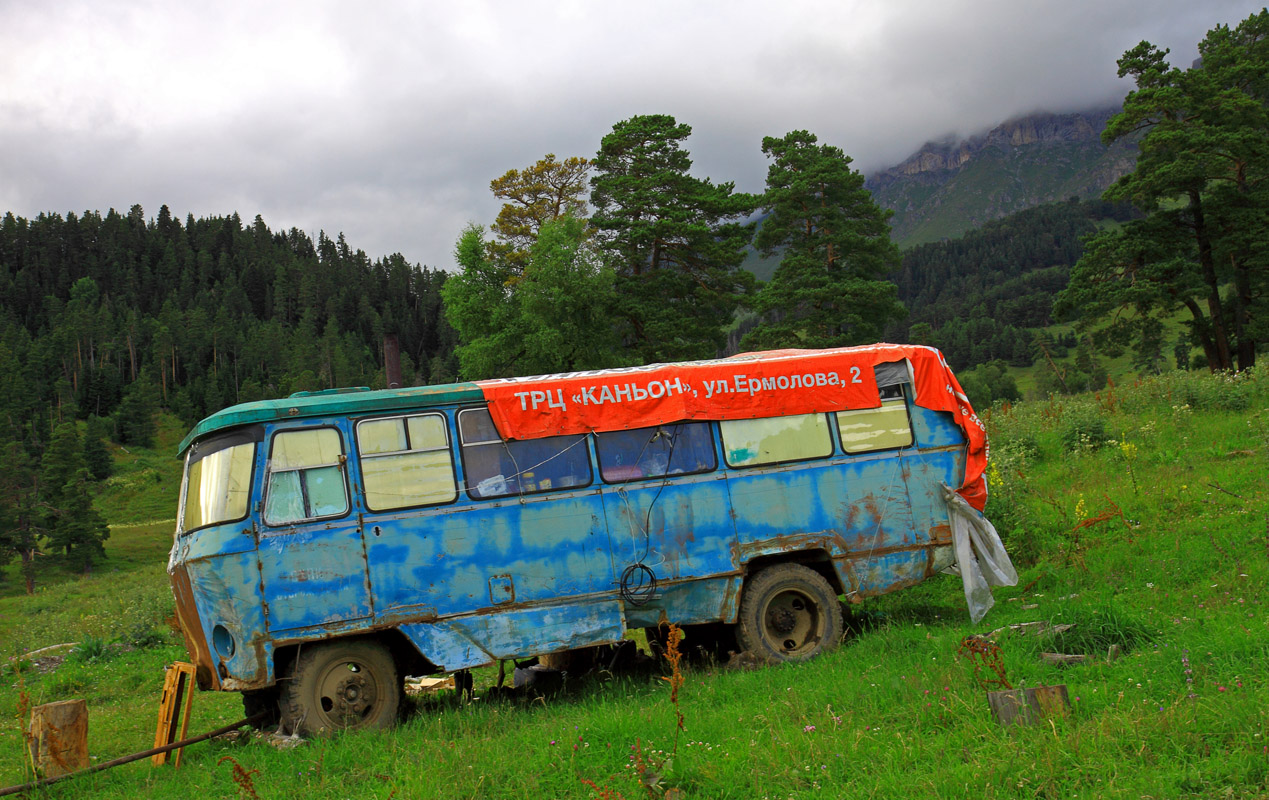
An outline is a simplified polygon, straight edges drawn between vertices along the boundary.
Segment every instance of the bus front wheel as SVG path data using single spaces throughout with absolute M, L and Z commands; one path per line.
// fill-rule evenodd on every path
M 740 645 L 758 658 L 773 661 L 804 661 L 834 647 L 842 636 L 843 625 L 840 607 L 834 592 L 825 578 L 813 570 L 800 564 L 780 564 L 765 568 L 745 583 L 736 632 Z
M 400 704 L 401 686 L 395 663 L 389 650 L 378 642 L 366 640 L 336 641 L 302 647 L 288 681 L 284 685 L 281 695 L 283 722 L 289 731 L 302 735 L 327 735 L 340 730 L 389 728 L 395 723 Z

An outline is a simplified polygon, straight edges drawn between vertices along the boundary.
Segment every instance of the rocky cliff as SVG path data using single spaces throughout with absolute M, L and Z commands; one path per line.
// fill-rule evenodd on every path
M 1135 146 L 1125 141 L 1106 147 L 1099 136 L 1116 108 L 1105 108 L 1069 114 L 1037 113 L 1007 121 L 985 133 L 968 139 L 929 142 L 900 164 L 868 176 L 867 185 L 881 206 L 895 210 L 891 233 L 902 246 L 950 238 L 995 219 L 1038 204 L 1075 197 L 1096 197 L 1120 176 L 1131 170 L 1135 161 Z

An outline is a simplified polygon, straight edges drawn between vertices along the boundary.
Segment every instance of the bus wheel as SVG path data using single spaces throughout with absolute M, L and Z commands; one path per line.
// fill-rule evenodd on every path
M 841 638 L 843 622 L 839 605 L 835 594 L 825 578 L 816 572 L 800 564 L 780 564 L 762 570 L 745 584 L 737 628 L 737 634 L 740 645 L 759 659 L 775 661 L 800 661 L 807 660 L 835 646 Z
M 389 728 L 395 723 L 401 699 L 401 682 L 393 659 L 387 648 L 378 642 L 363 640 L 336 641 L 302 648 L 281 694 L 281 705 L 284 725 L 290 732 L 302 735 L 327 735 L 340 730 Z

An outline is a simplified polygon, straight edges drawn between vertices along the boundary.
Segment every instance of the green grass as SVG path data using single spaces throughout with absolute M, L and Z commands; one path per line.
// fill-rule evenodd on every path
M 1105 393 L 1016 404 L 987 418 L 993 444 L 989 517 L 996 522 L 1020 570 L 1019 586 L 995 590 L 997 605 L 978 626 L 969 624 L 959 580 L 943 576 L 857 608 L 844 646 L 809 664 L 736 672 L 707 667 L 689 667 L 679 698 L 686 725 L 675 744 L 675 713 L 666 683 L 654 675 L 583 683 L 551 703 L 462 705 L 449 693 L 411 706 L 407 720 L 390 732 L 350 734 L 281 751 L 251 736 L 190 747 L 179 770 L 139 762 L 49 788 L 47 797 L 584 798 L 605 796 L 584 779 L 625 798 L 678 796 L 687 798 L 886 797 L 1266 797 L 1269 790 L 1269 509 L 1269 374 L 1259 371 L 1241 379 L 1177 372 Z M 0 784 L 24 780 L 16 711 L 22 687 L 34 702 L 86 696 L 90 710 L 90 752 L 101 761 L 150 747 L 164 665 L 184 654 L 170 639 L 154 648 L 108 646 L 93 659 L 69 659 L 53 672 L 5 673 L 0 691 Z M 0 598 L 3 651 L 95 637 L 117 642 L 116 620 L 148 620 L 163 614 L 166 538 L 157 527 L 116 529 L 107 550 L 131 552 L 128 569 L 49 584 L 32 599 L 12 593 Z M 964 636 L 1031 620 L 1077 625 L 1061 637 L 999 636 L 1004 668 L 1012 685 L 1066 684 L 1073 713 L 1033 727 L 1003 729 L 994 722 L 971 662 L 957 653 Z M 242 716 L 236 695 L 198 693 L 190 731 L 207 731 Z M 653 763 L 672 756 L 653 792 L 645 791 L 632 764 L 635 743 Z M 1042 663 L 1037 654 L 1046 650 L 1090 653 L 1092 661 L 1064 668 Z M 1097 446 L 1063 432 L 1088 418 L 1099 418 L 1106 439 Z M 253 795 L 237 787 L 228 757 L 249 772 Z M 1114 662 L 1103 658 L 1111 643 L 1124 649 Z

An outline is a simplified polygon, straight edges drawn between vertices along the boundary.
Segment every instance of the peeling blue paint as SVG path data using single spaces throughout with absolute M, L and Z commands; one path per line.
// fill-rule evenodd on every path
M 920 582 L 948 564 L 950 535 L 939 484 L 957 485 L 965 467 L 964 438 L 948 415 L 908 404 L 915 439 L 912 447 L 846 456 L 833 431 L 835 454 L 827 458 L 752 468 L 727 468 L 715 428 L 716 470 L 695 474 L 608 484 L 598 477 L 587 487 L 491 500 L 472 499 L 463 489 L 464 465 L 453 429 L 458 405 L 435 406 L 448 421 L 458 498 L 442 505 L 386 512 L 370 511 L 358 490 L 364 480 L 355 455 L 346 458 L 350 511 L 342 517 L 271 527 L 261 521 L 211 526 L 177 537 L 171 567 L 187 569 L 203 636 L 222 624 L 236 639 L 234 656 L 210 665 L 226 688 L 258 688 L 274 682 L 274 648 L 305 641 L 396 628 L 439 670 L 458 670 L 508 658 L 616 641 L 630 628 L 653 626 L 665 619 L 682 624 L 736 620 L 745 576 L 756 558 L 766 563 L 787 558 L 818 563 L 850 598 L 880 594 Z M 266 421 L 253 475 L 252 507 L 258 510 L 268 477 L 267 448 L 273 434 L 301 426 L 328 426 L 339 430 L 346 455 L 356 453 L 353 420 L 336 417 Z M 620 593 L 621 574 L 635 562 L 650 568 L 657 578 L 656 592 L 635 602 Z M 594 441 L 587 440 L 587 453 L 595 465 Z

